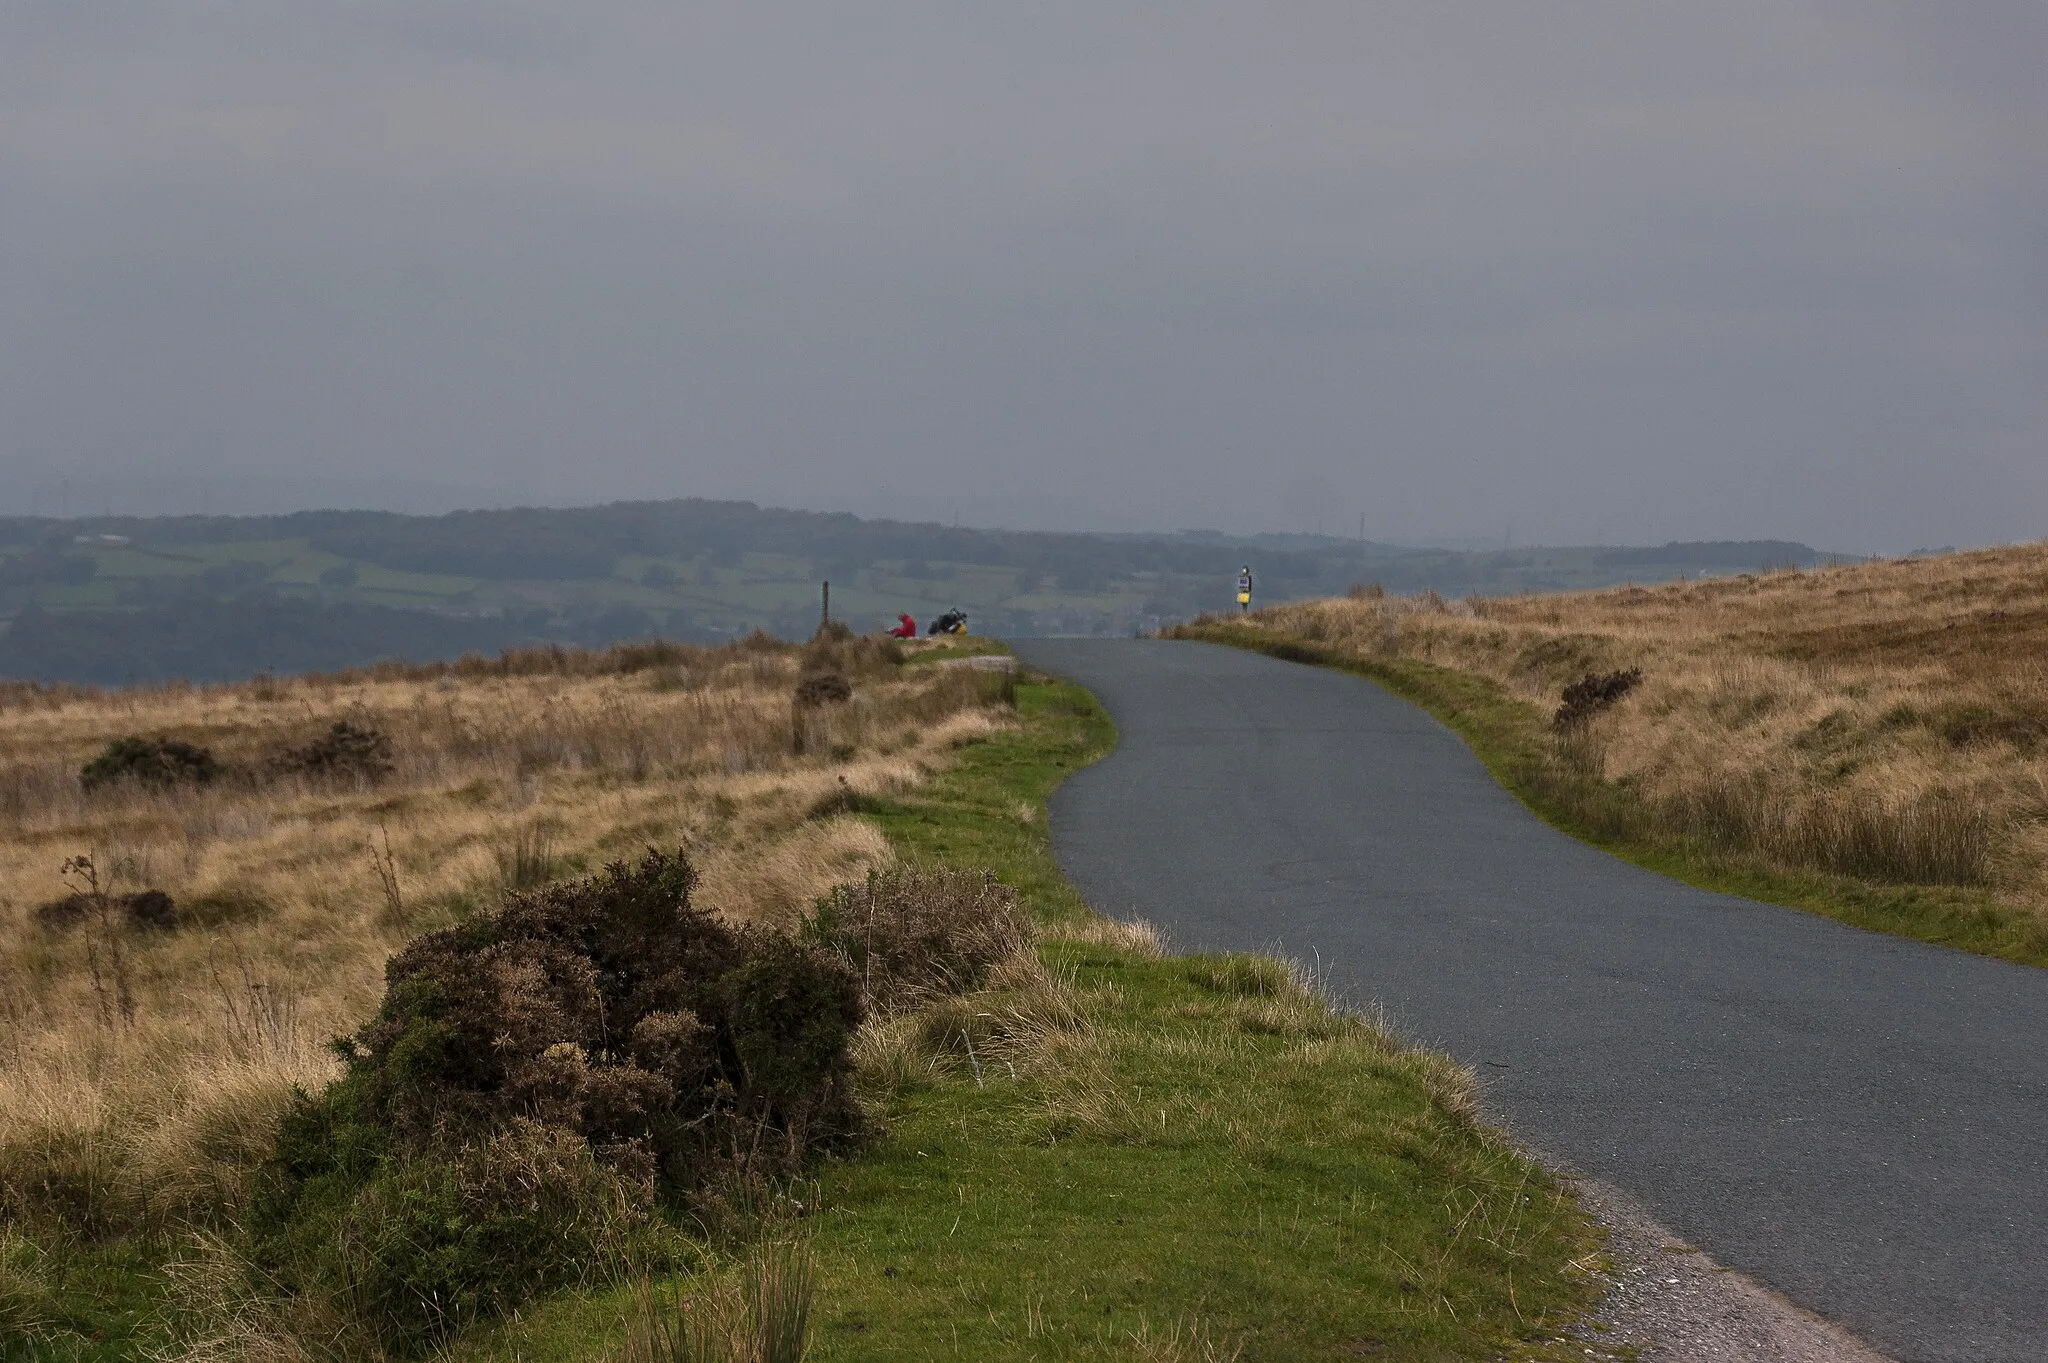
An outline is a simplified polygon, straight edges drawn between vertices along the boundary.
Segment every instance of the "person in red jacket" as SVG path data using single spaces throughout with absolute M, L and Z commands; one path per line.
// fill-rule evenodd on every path
M 915 621 L 908 613 L 899 615 L 899 625 L 888 633 L 890 637 L 899 638 L 917 638 L 917 626 Z

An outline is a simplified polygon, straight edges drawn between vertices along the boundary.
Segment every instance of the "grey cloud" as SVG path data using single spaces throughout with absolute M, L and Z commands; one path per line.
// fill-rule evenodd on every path
M 336 4 L 281 7 L 219 1 L 151 6 L 10 5 L 0 26 L 0 505 L 60 475 L 162 489 L 239 474 L 440 484 L 557 501 L 695 494 L 1014 524 L 1356 529 L 1396 539 L 1513 531 L 1517 539 L 1780 535 L 1857 549 L 2037 536 L 2048 483 L 2048 325 L 2038 244 L 2048 220 L 2048 99 L 2032 79 L 2048 30 L 2040 5 L 946 5 Z

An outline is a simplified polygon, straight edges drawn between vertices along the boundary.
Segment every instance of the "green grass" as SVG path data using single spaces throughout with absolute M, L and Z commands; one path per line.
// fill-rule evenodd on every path
M 1051 859 L 1043 801 L 1062 778 L 1106 752 L 1115 740 L 1109 719 L 1085 690 L 1029 677 L 1016 689 L 1021 728 L 974 744 L 926 790 L 871 814 L 906 860 L 988 868 L 1021 890 L 1047 929 L 1040 955 L 1078 1003 L 1087 1024 L 1044 1064 L 956 1063 L 908 1081 L 878 1104 L 879 1136 L 856 1155 L 820 1168 L 811 1230 L 821 1278 L 814 1359 L 1474 1359 L 1586 1356 L 1582 1342 L 1559 1343 L 1594 1295 L 1594 1280 L 1570 1265 L 1597 1251 L 1596 1232 L 1574 1203 L 1538 1168 L 1472 1118 L 1466 1077 L 1442 1057 L 1401 1048 L 1360 1020 L 1335 1014 L 1278 964 L 1249 958 L 1171 958 L 1076 939 L 1098 923 Z M 518 1325 L 473 1341 L 469 1359 L 568 1359 L 622 1315 L 626 1293 L 560 1297 Z
M 0 1363 L 111 1363 L 143 1356 L 145 1349 L 165 1342 L 155 1320 L 163 1245 L 145 1242 L 127 1242 L 95 1246 L 61 1242 L 55 1249 L 33 1255 L 33 1317 L 41 1324 L 32 1337 L 4 1328 L 8 1314 L 7 1287 L 24 1287 L 0 1271 Z M 0 1249 L 11 1248 L 0 1239 Z
M 1879 883 L 1842 875 L 1777 867 L 1694 839 L 1644 832 L 1637 801 L 1625 787 L 1573 771 L 1555 759 L 1547 714 L 1537 705 L 1508 695 L 1492 680 L 1415 659 L 1365 657 L 1228 621 L 1178 626 L 1171 637 L 1214 642 L 1354 673 L 1421 707 L 1458 733 L 1504 787 L 1544 821 L 1623 860 L 1697 887 L 1819 914 L 1854 926 L 2034 966 L 2048 965 L 2048 937 L 2027 916 L 2006 909 L 1987 891 L 1962 887 Z
M 1332 1017 L 1313 996 L 1287 1005 L 1218 989 L 1204 960 L 1150 960 L 1108 948 L 1051 944 L 1045 956 L 1077 985 L 1094 1032 L 1095 1066 L 1016 1081 L 996 1072 L 985 1089 L 958 1077 L 904 1097 L 885 1140 L 865 1158 L 826 1170 L 816 1242 L 823 1288 L 817 1353 L 821 1359 L 1146 1357 L 1142 1342 L 1171 1334 L 1250 1359 L 1485 1358 L 1547 1338 L 1584 1303 L 1585 1284 L 1566 1265 L 1591 1242 L 1575 1206 L 1505 1144 L 1456 1113 L 1457 1077 L 1437 1058 L 1394 1050 L 1361 1023 Z

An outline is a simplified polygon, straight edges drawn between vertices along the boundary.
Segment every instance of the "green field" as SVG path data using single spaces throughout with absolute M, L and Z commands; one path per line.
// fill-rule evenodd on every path
M 1357 582 L 1455 595 L 1560 589 L 1814 561 L 1805 545 L 1766 543 L 1670 545 L 1660 549 L 1566 548 L 1453 553 L 1318 536 L 1231 537 L 1207 532 L 1138 536 L 1026 533 L 886 522 L 724 503 L 684 502 L 408 517 L 376 512 L 319 512 L 277 517 L 0 519 L 0 676 L 94 682 L 237 679 L 261 671 L 330 670 L 392 656 L 423 658 L 552 642 L 593 646 L 657 634 L 687 642 L 719 642 L 759 628 L 786 638 L 807 638 L 821 614 L 821 583 L 831 582 L 832 614 L 862 633 L 963 608 L 976 631 L 1006 636 L 1139 633 L 1231 603 L 1239 566 L 1251 563 L 1262 603 L 1341 593 Z

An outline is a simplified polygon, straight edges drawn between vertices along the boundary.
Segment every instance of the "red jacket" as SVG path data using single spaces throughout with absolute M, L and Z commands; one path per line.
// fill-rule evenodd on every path
M 898 617 L 900 622 L 897 627 L 889 632 L 890 637 L 903 638 L 913 638 L 917 636 L 917 626 L 915 620 L 908 614 L 902 614 Z

